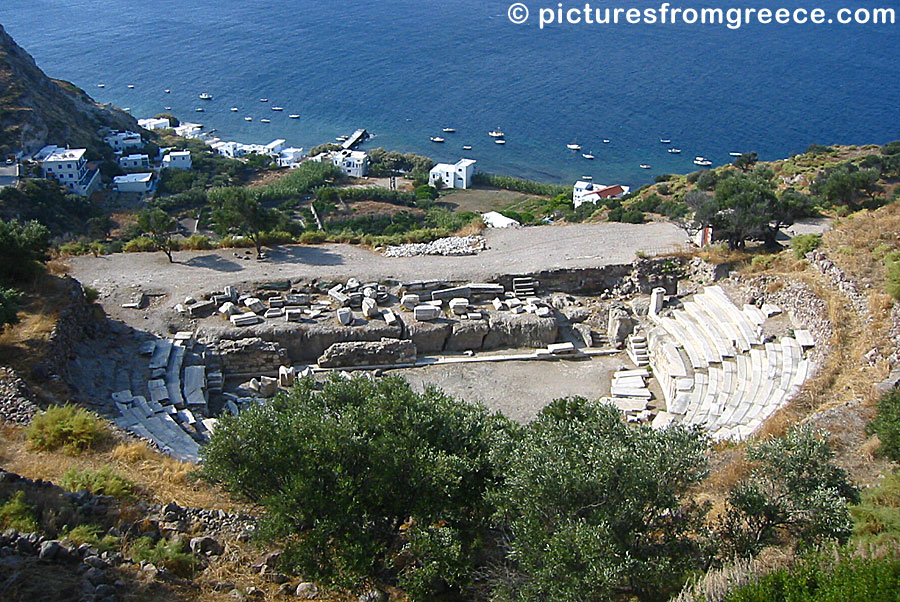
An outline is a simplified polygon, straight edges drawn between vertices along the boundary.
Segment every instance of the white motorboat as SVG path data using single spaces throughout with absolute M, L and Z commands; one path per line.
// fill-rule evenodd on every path
M 577 151 L 581 150 L 581 146 L 579 144 L 575 143 L 566 144 L 568 149 L 573 151 Z
M 164 110 L 169 111 L 171 110 L 171 107 L 170 106 L 166 106 L 165 108 L 164 106 Z
M 582 175 L 582 180 L 587 181 L 592 181 L 593 179 L 593 177 L 588 175 L 584 175 L 583 177 Z
M 669 144 L 671 143 L 671 139 L 660 139 L 659 142 L 663 144 Z
M 671 153 L 672 154 L 679 154 L 681 153 L 681 149 L 672 147 L 674 148 L 669 148 L 667 152 Z
M 651 169 L 651 165 L 647 164 L 640 164 L 639 168 L 640 167 L 642 169 Z
M 451 127 L 446 127 L 441 130 L 445 133 L 455 133 L 456 131 L 456 129 Z
M 738 157 L 742 156 L 743 153 L 737 152 L 730 152 L 729 155 L 733 157 Z
M 503 138 L 505 135 L 503 131 L 499 128 L 495 128 L 497 129 L 490 131 L 488 135 L 494 138 Z
M 170 89 L 165 89 L 164 91 L 166 94 L 170 94 L 171 92 L 171 90 Z
M 299 119 L 300 117 L 300 115 L 298 114 L 292 114 L 288 116 L 290 117 L 288 118 L 293 119 Z
M 97 85 L 98 88 L 105 88 L 105 84 L 102 83 Z
M 271 120 L 264 118 L 259 121 L 262 123 L 267 123 L 265 124 L 271 123 Z
M 604 139 L 601 141 L 605 144 L 609 144 L 611 142 L 610 139 Z
M 462 149 L 468 151 L 472 150 L 472 146 L 470 145 L 465 145 L 461 148 L 464 148 Z
M 595 158 L 595 156 L 591 153 L 583 153 L 582 156 L 585 159 L 590 160 L 594 160 Z
M 445 141 L 445 139 L 441 137 L 430 137 L 430 141 L 436 143 L 444 143 Z
M 265 103 L 269 101 L 269 99 L 267 98 L 260 98 L 259 101 Z
M 204 112 L 205 110 L 205 109 L 201 107 L 198 107 L 194 110 L 197 112 Z
M 252 122 L 253 120 L 253 118 L 249 116 L 245 117 L 244 120 L 248 122 Z
M 213 96 L 208 93 L 204 92 L 199 95 L 200 100 L 212 100 Z
M 238 112 L 239 110 L 239 108 L 237 107 L 233 107 L 229 110 L 231 110 L 231 112 Z
M 696 156 L 693 162 L 696 166 L 706 167 L 711 166 L 713 162 L 701 156 Z
M 135 87 L 135 85 L 128 85 L 127 87 L 130 89 L 134 89 Z
M 505 140 L 501 138 L 502 139 L 497 139 L 495 140 L 495 144 L 501 145 L 505 145 L 506 143 L 506 141 Z
M 284 110 L 283 107 L 276 106 L 272 106 L 272 111 L 280 112 Z

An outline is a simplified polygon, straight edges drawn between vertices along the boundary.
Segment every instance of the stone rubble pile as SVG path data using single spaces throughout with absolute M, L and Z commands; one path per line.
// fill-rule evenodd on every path
M 468 236 L 464 237 L 450 237 L 438 239 L 429 243 L 413 243 L 387 247 L 383 253 L 386 257 L 411 257 L 427 255 L 450 256 L 458 256 L 473 255 L 486 249 L 486 239 L 481 236 Z
M 17 424 L 28 424 L 34 415 L 39 411 L 39 407 L 32 401 L 33 397 L 26 384 L 11 368 L 0 367 L 0 420 Z

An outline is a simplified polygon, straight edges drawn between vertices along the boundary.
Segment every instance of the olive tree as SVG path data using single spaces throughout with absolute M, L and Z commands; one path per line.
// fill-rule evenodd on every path
M 507 563 L 494 574 L 494 595 L 496 600 L 591 601 L 636 596 L 642 599 L 664 599 L 679 588 L 686 572 L 704 563 L 703 519 L 707 509 L 691 502 L 687 492 L 707 474 L 707 442 L 698 430 L 677 426 L 661 430 L 625 424 L 617 407 L 576 397 L 554 401 L 531 423 L 525 426 L 504 460 L 505 484 L 496 495 L 501 522 L 508 525 Z
M 164 252 L 170 263 L 174 262 L 172 252 L 177 249 L 177 243 L 173 240 L 172 235 L 176 229 L 176 220 L 170 216 L 163 210 L 159 208 L 153 209 L 146 209 L 141 212 L 138 217 L 138 226 L 142 232 L 150 238 L 155 248 L 160 251 Z

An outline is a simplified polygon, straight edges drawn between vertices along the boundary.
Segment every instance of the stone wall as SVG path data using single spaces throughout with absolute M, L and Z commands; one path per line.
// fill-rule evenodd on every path
M 224 339 L 208 342 L 210 349 L 218 359 L 225 373 L 264 373 L 277 372 L 280 366 L 290 364 L 290 359 L 288 353 L 281 345 L 276 342 L 264 340 L 258 337 L 239 339 Z
M 44 356 L 32 366 L 32 377 L 40 381 L 56 376 L 68 381 L 69 377 L 68 364 L 76 355 L 76 351 L 84 338 L 93 336 L 102 326 L 104 320 L 95 314 L 94 307 L 86 298 L 84 289 L 78 281 L 68 276 L 63 276 L 66 289 L 66 300 L 63 307 L 58 314 L 56 322 L 51 331 L 48 349 Z

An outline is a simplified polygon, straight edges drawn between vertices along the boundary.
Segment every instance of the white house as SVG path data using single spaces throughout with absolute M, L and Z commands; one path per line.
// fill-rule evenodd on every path
M 177 136 L 187 138 L 198 138 L 202 132 L 204 126 L 202 124 L 183 122 L 173 130 Z
M 149 118 L 147 119 L 138 119 L 138 126 L 147 130 L 162 130 L 171 128 L 171 124 L 169 118 Z
M 601 200 L 609 198 L 620 198 L 629 192 L 630 188 L 628 186 L 616 185 L 611 186 L 601 185 L 586 181 L 577 181 L 573 188 L 573 200 L 574 208 L 578 208 L 581 205 L 588 202 L 596 204 Z
M 336 151 L 332 156 L 332 160 L 333 164 L 341 169 L 342 173 L 348 176 L 360 178 L 365 177 L 368 171 L 369 161 L 367 153 L 363 151 L 347 150 Z
M 163 168 L 190 170 L 192 167 L 192 161 L 190 151 L 171 151 L 163 157 L 162 164 Z
M 121 132 L 119 131 L 113 131 L 104 137 L 104 142 L 111 146 L 114 150 L 119 151 L 130 148 L 135 148 L 143 146 L 143 141 L 140 134 L 128 131 Z
M 241 157 L 244 153 L 244 145 L 236 142 L 229 142 L 219 141 L 209 145 L 219 154 L 234 159 Z
M 57 180 L 59 184 L 66 187 L 68 191 L 84 196 L 89 196 L 99 185 L 100 181 L 98 169 L 88 169 L 85 154 L 87 149 L 63 149 L 55 147 L 45 154 L 41 163 L 45 177 Z
M 152 173 L 137 173 L 114 177 L 113 182 L 113 187 L 121 193 L 132 193 L 149 194 L 153 189 L 155 184 Z
M 290 147 L 282 150 L 278 158 L 278 165 L 281 167 L 294 167 L 300 163 L 304 155 L 304 148 L 298 148 Z
M 455 188 L 466 189 L 471 187 L 474 174 L 476 161 L 471 159 L 461 159 L 455 164 L 438 164 L 430 171 L 429 178 L 429 184 L 436 187 L 439 180 L 443 188 Z
M 122 169 L 149 169 L 150 165 L 148 154 L 133 154 L 119 158 L 118 163 Z
M 19 162 L 13 162 L 11 165 L 8 161 L 6 165 L 0 164 L 0 189 L 7 187 L 17 187 L 21 174 Z
M 265 154 L 272 156 L 278 156 L 282 151 L 287 140 L 281 139 L 277 139 L 264 146 L 266 150 Z

